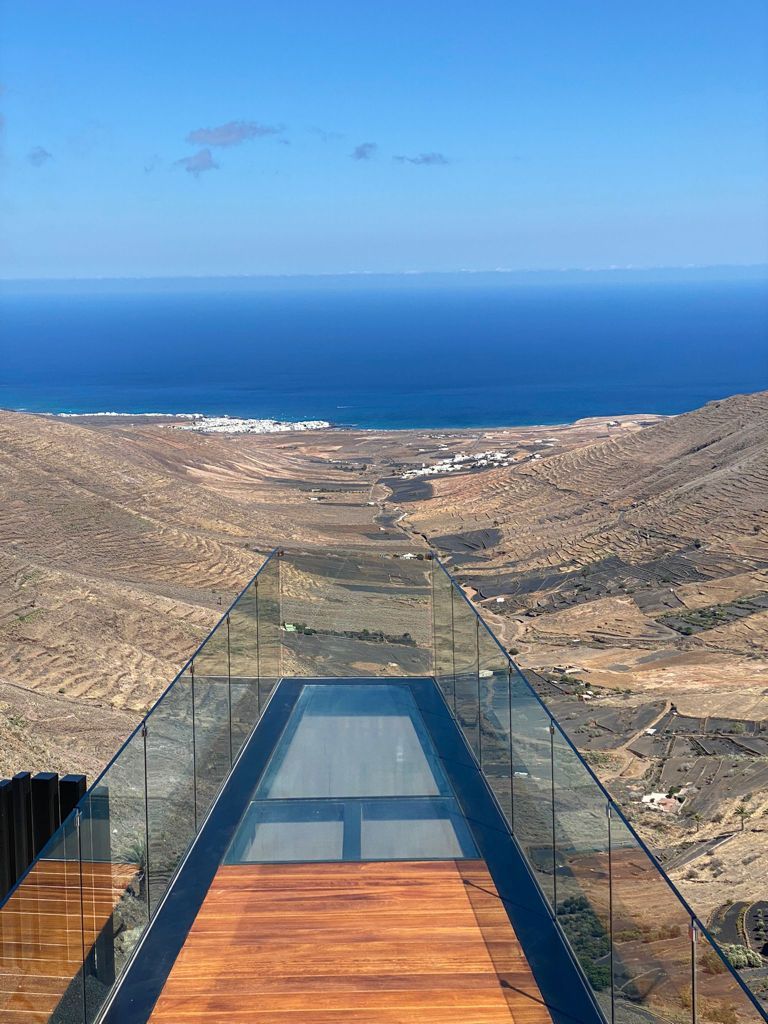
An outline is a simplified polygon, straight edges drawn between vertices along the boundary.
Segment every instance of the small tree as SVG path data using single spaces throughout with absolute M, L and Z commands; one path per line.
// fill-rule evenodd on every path
M 744 831 L 746 822 L 752 815 L 752 811 L 749 807 L 746 802 L 742 802 L 737 806 L 735 813 L 740 820 L 740 827 L 742 832 Z

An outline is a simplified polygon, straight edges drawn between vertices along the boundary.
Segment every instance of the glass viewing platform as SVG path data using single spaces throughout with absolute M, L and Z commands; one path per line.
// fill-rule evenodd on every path
M 768 1017 L 462 591 L 436 557 L 274 551 L 0 906 L 0 1024 L 247 1022 L 251 1024 L 355 1024 L 375 1022 L 566 1024 L 753 1024 Z

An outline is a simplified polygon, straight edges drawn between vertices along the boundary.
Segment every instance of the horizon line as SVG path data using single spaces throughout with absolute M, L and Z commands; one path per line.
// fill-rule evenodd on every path
M 541 267 L 517 268 L 504 267 L 482 268 L 460 268 L 452 270 L 419 269 L 386 271 L 363 270 L 235 273 L 165 274 L 132 275 L 128 274 L 24 277 L 10 277 L 0 276 L 0 284 L 15 283 L 134 281 L 235 280 L 280 280 L 304 278 L 405 277 L 464 275 L 468 276 L 488 274 L 509 275 L 628 273 L 719 270 L 768 270 L 768 262 L 745 263 L 683 264 L 634 264 L 580 267 L 572 266 L 551 268 Z

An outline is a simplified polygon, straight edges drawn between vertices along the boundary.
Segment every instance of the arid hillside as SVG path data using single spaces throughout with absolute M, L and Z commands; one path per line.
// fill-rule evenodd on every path
M 588 660 L 592 681 L 625 686 L 627 661 L 661 649 L 686 656 L 681 664 L 702 666 L 696 672 L 715 681 L 722 655 L 737 660 L 745 672 L 739 683 L 768 686 L 763 654 L 768 640 L 768 604 L 760 597 L 768 588 L 768 393 L 731 398 L 629 434 L 537 460 L 473 475 L 433 480 L 431 497 L 407 504 L 407 528 L 426 537 L 452 560 L 461 578 L 504 624 L 508 640 L 525 651 L 533 665 L 547 667 L 565 657 L 574 660 L 573 644 L 593 644 L 593 650 L 578 650 L 579 665 Z M 646 683 L 667 682 L 646 672 Z
M 765 879 L 748 866 L 766 854 L 768 803 L 768 392 L 715 402 L 690 413 L 568 451 L 482 472 L 430 478 L 429 492 L 399 506 L 407 513 L 402 525 L 441 550 L 595 767 L 703 915 L 718 911 L 729 900 L 750 901 L 763 896 Z
M 306 538 L 292 506 L 305 497 L 294 490 L 298 463 L 304 480 L 313 478 L 312 457 L 285 438 L 231 439 L 134 424 L 100 426 L 0 412 L 0 773 L 32 768 L 93 771 L 106 761 L 139 713 L 157 696 L 227 605 L 263 561 L 263 553 L 277 543 Z M 323 462 L 322 482 L 349 476 Z M 322 515 L 316 515 L 313 536 L 322 538 Z
M 430 532 L 496 528 L 502 533 L 494 545 L 494 559 L 518 573 L 552 568 L 565 573 L 613 556 L 638 564 L 685 551 L 701 550 L 695 542 L 706 542 L 706 550 L 731 557 L 768 560 L 768 510 L 764 507 L 768 486 L 768 392 L 713 403 L 688 414 L 659 422 L 640 430 L 522 465 L 487 472 L 481 488 L 461 477 L 435 483 L 435 498 L 428 503 Z M 409 516 L 415 527 L 421 519 L 415 510 Z
M 104 763 L 141 712 L 156 698 L 235 594 L 260 566 L 265 552 L 278 545 L 329 550 L 406 550 L 411 541 L 384 506 L 389 489 L 378 480 L 398 477 L 426 462 L 501 444 L 516 457 L 526 457 L 541 431 L 365 432 L 334 430 L 278 435 L 201 435 L 169 423 L 125 418 L 60 419 L 0 411 L 0 773 L 29 768 L 90 771 Z M 558 451 L 607 434 L 604 423 L 552 428 Z
M 716 922 L 727 901 L 762 899 L 763 885 L 749 865 L 765 854 L 768 783 L 768 393 L 730 398 L 679 417 L 631 416 L 543 428 L 395 432 L 338 430 L 268 435 L 201 435 L 170 422 L 102 418 L 67 420 L 0 412 L 0 776 L 23 769 L 97 772 L 274 545 L 307 552 L 310 566 L 327 549 L 344 559 L 439 549 L 577 742 L 697 907 Z M 286 576 L 287 614 L 299 622 L 312 601 L 312 573 Z M 373 624 L 361 604 L 356 661 L 375 654 L 361 631 Z M 397 621 L 389 632 L 401 634 L 413 624 Z M 333 654 L 339 632 L 321 642 Z

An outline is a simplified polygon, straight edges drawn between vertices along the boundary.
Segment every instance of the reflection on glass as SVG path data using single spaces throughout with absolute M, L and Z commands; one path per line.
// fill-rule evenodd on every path
M 481 765 L 490 786 L 508 821 L 512 826 L 512 774 L 510 740 L 510 672 L 508 658 L 482 624 L 478 631 L 478 659 Z
M 610 819 L 611 857 L 613 964 L 615 1019 L 620 1024 L 636 1024 L 640 1009 L 657 1020 L 678 1023 L 692 1018 L 692 948 L 690 936 L 690 919 L 683 906 L 673 895 L 669 887 L 623 821 L 613 812 Z
M 0 1018 L 11 1022 L 44 1019 L 56 1010 L 56 1020 L 62 1024 L 80 1024 L 83 1019 L 83 941 L 79 836 L 77 823 L 72 813 L 51 839 L 28 874 L 0 910 Z M 86 941 L 93 943 L 93 934 L 89 928 Z
M 552 811 L 552 740 L 549 716 L 531 690 L 524 678 L 515 673 L 511 680 L 512 713 L 511 722 L 511 742 L 513 766 L 514 806 L 514 824 L 515 834 L 545 894 L 553 906 L 555 897 L 554 846 Z
M 148 923 L 147 835 L 146 824 L 144 738 L 139 731 L 132 737 L 106 772 L 86 796 L 82 806 L 81 832 L 84 915 L 86 934 L 94 937 L 93 948 L 86 960 L 86 1021 L 90 1024 L 95 1018 Z
M 258 683 L 259 707 L 263 708 L 281 674 L 281 654 L 280 613 L 281 606 L 280 589 L 281 558 L 274 556 L 263 568 L 258 577 L 257 598 L 259 679 Z
M 431 561 L 422 557 L 364 553 L 345 550 L 341 553 L 307 552 L 290 552 L 280 559 L 283 630 L 283 674 L 301 677 L 424 676 L 429 674 L 432 660 L 430 582 Z
M 230 684 L 232 730 L 232 749 L 233 759 L 237 755 L 256 724 L 260 715 L 258 675 L 258 612 L 257 581 L 253 581 L 241 596 L 229 615 Z
M 453 616 L 454 673 L 455 681 L 455 713 L 460 726 L 476 757 L 480 760 L 479 702 L 478 673 L 478 638 L 477 633 L 478 621 L 474 610 L 464 598 L 455 585 L 452 590 Z
M 456 696 L 454 670 L 452 584 L 435 559 L 433 573 L 433 620 L 434 642 L 434 660 L 435 678 L 449 706 L 454 709 Z
M 560 731 L 556 728 L 553 738 L 553 759 L 555 814 L 556 913 L 559 921 L 601 1008 L 610 1020 L 611 998 L 609 822 L 605 797 Z
M 147 717 L 146 755 L 148 800 L 148 852 L 150 909 L 154 913 L 184 852 L 194 836 L 196 831 L 195 744 L 193 725 L 193 699 L 191 674 L 185 671 Z
M 230 724 L 229 638 L 228 624 L 225 618 L 194 657 L 192 668 L 194 712 L 194 738 L 196 785 L 196 808 L 198 828 L 230 770 L 232 746 Z

